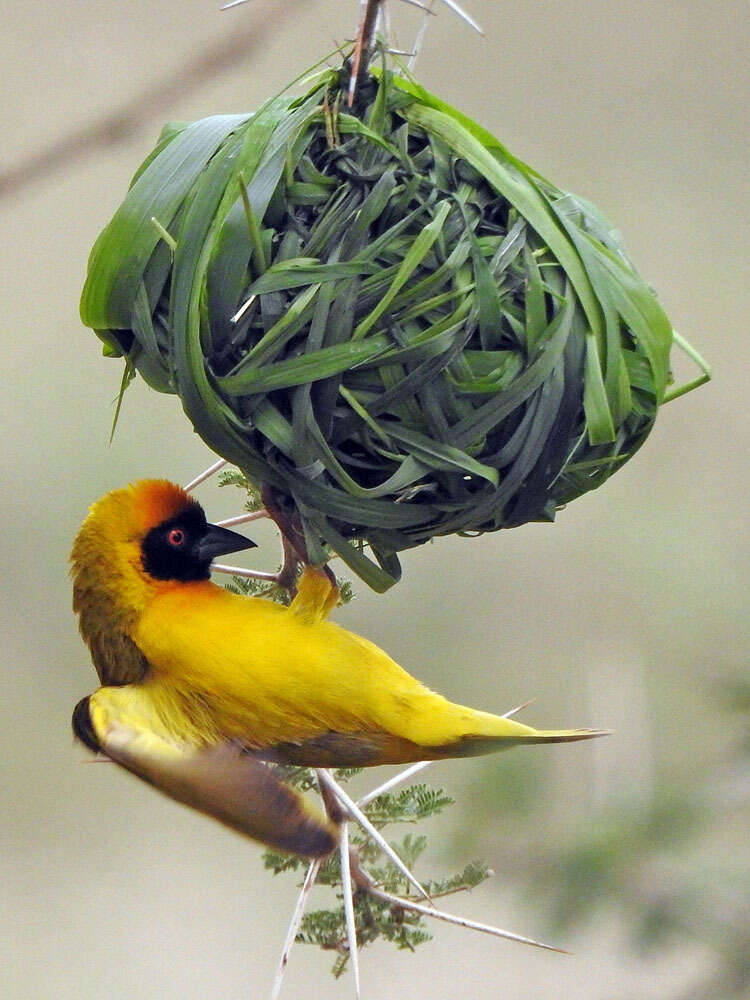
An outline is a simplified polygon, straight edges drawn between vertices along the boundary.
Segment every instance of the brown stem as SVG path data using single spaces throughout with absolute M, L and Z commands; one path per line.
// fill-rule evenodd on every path
M 358 28 L 352 60 L 351 76 L 348 97 L 349 108 L 353 105 L 358 87 L 363 83 L 369 63 L 378 13 L 383 0 L 367 0 Z
M 282 534 L 283 563 L 280 571 L 278 575 L 278 584 L 288 590 L 292 596 L 296 596 L 297 586 L 296 588 L 297 570 L 300 563 L 297 553 L 286 536 Z
M 277 578 L 278 583 L 289 591 L 292 596 L 296 595 L 297 572 L 300 565 L 310 565 L 301 518 L 296 508 L 290 509 L 279 500 L 270 486 L 264 486 L 261 490 L 261 497 L 268 514 L 278 527 L 282 539 L 283 555 L 283 564 Z M 335 587 L 335 574 L 326 564 L 322 569 Z
M 287 511 L 278 500 L 272 488 L 266 485 L 261 488 L 261 498 L 269 515 L 276 524 L 281 536 L 283 552 L 283 564 L 277 578 L 278 584 L 288 590 L 292 595 L 296 594 L 296 578 L 299 565 L 308 563 L 308 556 L 299 515 L 295 510 Z

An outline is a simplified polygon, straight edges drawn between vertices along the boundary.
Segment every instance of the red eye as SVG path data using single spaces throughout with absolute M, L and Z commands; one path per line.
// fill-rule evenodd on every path
M 167 540 L 170 545 L 174 547 L 179 547 L 185 542 L 185 533 L 182 529 L 174 528 L 167 533 Z

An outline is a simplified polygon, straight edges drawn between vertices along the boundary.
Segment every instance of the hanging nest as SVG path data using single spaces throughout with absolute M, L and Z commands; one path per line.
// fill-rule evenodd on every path
M 255 114 L 218 116 L 165 128 L 156 147 L 138 171 L 127 196 L 93 248 L 81 308 L 83 322 L 97 331 L 109 356 L 122 356 L 156 390 L 178 394 L 197 433 L 216 451 L 300 514 L 310 561 L 323 561 L 331 548 L 374 588 L 383 591 L 400 575 L 396 553 L 443 534 L 491 531 L 555 517 L 556 509 L 601 484 L 633 454 L 647 437 L 671 379 L 668 360 L 674 333 L 657 300 L 629 262 L 616 234 L 593 206 L 560 190 L 510 155 L 490 134 L 410 81 L 383 69 L 360 89 L 355 108 L 346 107 L 344 74 L 327 69 L 312 80 L 304 98 L 276 97 Z

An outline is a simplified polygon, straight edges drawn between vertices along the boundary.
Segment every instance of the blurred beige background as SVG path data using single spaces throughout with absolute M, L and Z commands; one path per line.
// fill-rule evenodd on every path
M 532 696 L 538 700 L 524 715 L 532 724 L 597 724 L 618 730 L 606 743 L 534 751 L 512 765 L 515 779 L 547 753 L 554 769 L 545 810 L 550 840 L 561 838 L 581 815 L 626 792 L 649 794 L 659 776 L 718 764 L 737 735 L 707 696 L 712 680 L 747 667 L 748 362 L 747 189 L 747 15 L 739 0 L 516 3 L 465 1 L 487 31 L 483 40 L 441 9 L 417 69 L 423 83 L 498 134 L 511 150 L 557 183 L 593 200 L 623 230 L 632 259 L 657 290 L 675 326 L 713 363 L 714 382 L 665 409 L 646 448 L 599 492 L 571 504 L 554 526 L 533 525 L 480 540 L 444 540 L 405 555 L 405 580 L 385 597 L 359 591 L 338 619 L 376 641 L 429 684 L 454 698 L 500 711 Z M 72 617 L 66 561 L 71 539 L 92 499 L 135 478 L 159 474 L 184 482 L 212 460 L 173 399 L 134 385 L 127 394 L 115 442 L 107 444 L 121 366 L 106 360 L 76 313 L 88 251 L 164 121 L 251 109 L 354 30 L 356 2 L 259 0 L 220 15 L 217 0 L 170 0 L 9 4 L 3 18 L 2 170 L 173 76 L 216 42 L 272 18 L 277 22 L 250 56 L 196 89 L 173 93 L 128 136 L 7 193 L 0 201 L 2 314 L 3 560 L 0 730 L 4 821 L 0 830 L 0 996 L 5 1000 L 192 1000 L 266 997 L 295 894 L 290 879 L 273 881 L 261 869 L 259 848 L 166 800 L 109 766 L 88 766 L 68 727 L 72 707 L 96 682 Z M 633 955 L 614 916 L 564 941 L 574 957 L 545 954 L 442 926 L 414 957 L 380 944 L 362 956 L 363 996 L 370 1000 L 394 997 L 661 999 L 710 960 L 701 948 L 672 949 L 651 962 Z M 448 787 L 466 814 L 446 817 L 438 867 L 462 864 L 460 824 L 499 874 L 493 882 L 453 903 L 455 910 L 526 933 L 543 933 L 542 917 L 505 890 L 502 837 L 475 761 L 440 764 L 432 777 Z M 329 956 L 301 946 L 294 951 L 284 997 L 351 997 L 351 982 L 328 977 Z M 746 841 L 730 831 L 716 840 L 730 867 L 747 868 Z M 198 493 L 212 517 L 229 514 L 233 497 L 210 486 Z M 398 41 L 407 48 L 419 19 L 395 8 Z M 510 755 L 489 765 L 501 783 Z M 272 539 L 257 558 L 273 566 Z

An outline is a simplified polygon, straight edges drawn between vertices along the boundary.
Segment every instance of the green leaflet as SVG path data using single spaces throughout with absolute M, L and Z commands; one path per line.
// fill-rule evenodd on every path
M 309 383 L 330 377 L 378 357 L 387 349 L 387 339 L 383 337 L 372 337 L 358 343 L 346 343 L 325 348 L 282 361 L 250 368 L 216 380 L 220 388 L 225 392 L 233 395 L 254 394 Z
M 145 266 L 160 238 L 150 221 L 153 216 L 168 228 L 183 199 L 221 143 L 248 119 L 249 115 L 229 115 L 204 119 L 189 126 L 169 143 L 138 178 L 95 246 L 89 262 L 88 273 L 81 300 L 81 320 L 88 326 L 111 329 L 129 329 L 132 309 Z
M 460 421 L 453 427 L 453 439 L 456 444 L 467 446 L 477 437 L 487 432 L 501 420 L 520 406 L 540 386 L 553 370 L 563 351 L 570 331 L 575 309 L 575 301 L 571 295 L 569 303 L 552 321 L 546 331 L 545 344 L 536 361 L 525 370 L 507 390 L 475 409 L 471 416 Z
M 538 233 L 560 262 L 574 287 L 595 333 L 601 333 L 601 314 L 579 256 L 555 220 L 528 174 L 519 171 L 511 157 L 504 163 L 491 153 L 499 154 L 504 149 L 497 143 L 487 149 L 461 123 L 461 115 L 450 116 L 425 105 L 412 105 L 404 113 L 409 120 L 418 123 L 438 135 L 471 164 L 509 201 Z
M 426 465 L 438 469 L 456 469 L 482 478 L 496 486 L 498 485 L 498 471 L 475 460 L 469 455 L 457 448 L 434 441 L 419 433 L 405 427 L 393 428 L 389 427 L 388 431 L 391 437 L 408 445 L 412 456 Z
M 404 258 L 387 292 L 373 310 L 361 321 L 352 334 L 354 340 L 360 339 L 366 335 L 386 311 L 400 290 L 423 261 L 438 237 L 445 222 L 451 207 L 448 202 L 444 202 L 436 213 L 432 221 L 424 227 L 414 240 Z
M 327 521 L 322 521 L 319 527 L 320 532 L 331 547 L 342 559 L 349 568 L 372 589 L 379 593 L 383 593 L 397 582 L 400 576 L 400 566 L 397 572 L 393 567 L 389 567 L 390 571 L 378 565 L 353 544 L 349 542 Z
M 272 266 L 248 288 L 247 296 L 264 294 L 269 292 L 295 289 L 307 285 L 339 280 L 345 278 L 376 273 L 374 264 L 364 261 L 355 261 L 332 264 L 321 263 L 312 258 L 299 258 L 281 262 Z

